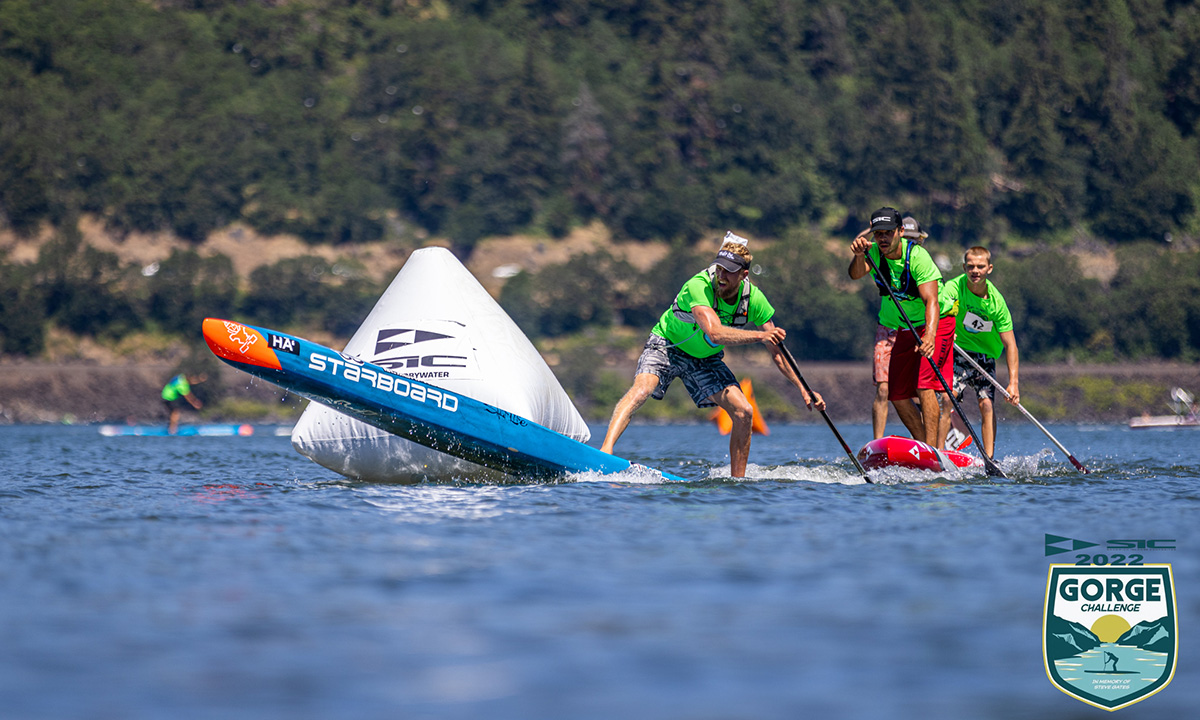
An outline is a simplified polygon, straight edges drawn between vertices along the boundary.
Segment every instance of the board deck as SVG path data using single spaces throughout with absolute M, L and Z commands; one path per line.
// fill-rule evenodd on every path
M 909 438 L 894 436 L 886 436 L 869 442 L 858 452 L 858 458 L 863 467 L 868 470 L 889 467 L 895 467 L 942 472 L 948 470 L 947 463 L 959 468 L 980 468 L 984 467 L 981 459 L 968 454 L 951 450 L 940 451 L 925 443 Z
M 374 426 L 439 451 L 516 476 L 551 479 L 570 473 L 596 472 L 610 474 L 643 467 L 587 445 L 503 409 L 401 375 L 302 338 L 231 321 L 208 318 L 203 323 L 203 335 L 212 352 L 232 366 Z M 676 476 L 645 468 L 667 480 L 683 480 Z

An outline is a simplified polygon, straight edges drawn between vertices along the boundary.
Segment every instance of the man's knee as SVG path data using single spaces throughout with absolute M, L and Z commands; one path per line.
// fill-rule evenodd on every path
M 742 392 L 738 389 L 730 387 L 723 394 L 723 403 L 720 403 L 735 422 L 750 422 L 753 417 L 753 409 L 749 401 Z
M 659 379 L 656 375 L 648 374 L 641 374 L 636 377 L 634 383 L 626 395 L 631 399 L 643 402 L 650 396 L 657 387 Z
M 735 422 L 739 422 L 750 423 L 753 418 L 753 410 L 748 402 L 743 405 L 738 405 L 734 407 L 734 411 L 731 415 Z

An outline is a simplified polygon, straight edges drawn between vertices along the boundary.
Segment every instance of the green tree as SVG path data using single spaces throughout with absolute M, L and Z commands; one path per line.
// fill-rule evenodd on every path
M 630 265 L 601 250 L 587 255 L 577 255 L 565 263 L 545 267 L 533 278 L 523 272 L 507 282 L 501 293 L 500 304 L 529 337 L 554 337 L 574 333 L 593 326 L 608 327 L 618 319 L 620 310 L 626 305 L 629 290 L 638 278 Z
M 236 307 L 237 289 L 237 278 L 230 259 L 223 255 L 203 257 L 193 250 L 174 250 L 169 257 L 161 262 L 156 272 L 148 278 L 147 288 L 149 316 L 165 330 L 196 338 L 205 317 L 230 317 Z
M 1138 243 L 1118 250 L 1119 271 L 1113 280 L 1107 321 L 1112 333 L 1116 349 L 1125 357 L 1137 359 L 1153 357 L 1190 361 L 1200 357 L 1200 272 L 1200 255 L 1167 250 L 1149 243 Z
M 325 304 L 323 279 L 330 271 L 329 265 L 324 259 L 316 256 L 302 256 L 281 260 L 271 265 L 263 265 L 251 272 L 248 289 L 240 304 L 242 314 L 254 322 L 271 327 L 285 328 L 299 322 L 311 321 L 316 315 L 316 310 Z
M 1034 361 L 1058 360 L 1076 353 L 1087 354 L 1087 348 L 1104 330 L 1103 318 L 1095 309 L 1104 293 L 1098 281 L 1083 277 L 1075 257 L 1059 251 L 1044 251 L 1018 259 L 994 257 L 995 273 L 1012 315 L 1022 357 Z
M 132 268 L 123 266 L 116 254 L 100 251 L 83 242 L 81 235 L 73 229 L 59 234 L 41 246 L 34 271 L 45 305 L 46 316 L 72 332 L 94 336 L 119 337 L 140 325 L 140 319 L 130 300 L 129 285 Z
M 3 353 L 32 356 L 41 353 L 45 345 L 45 312 L 43 290 L 35 281 L 35 275 L 26 265 L 9 263 L 0 253 L 0 349 Z
M 764 291 L 776 310 L 774 323 L 788 331 L 788 346 L 797 357 L 827 360 L 848 360 L 868 357 L 873 343 L 874 314 L 878 310 L 874 288 L 865 282 L 853 283 L 846 274 L 849 258 L 826 251 L 808 232 L 794 231 L 778 244 L 755 255 L 754 262 L 763 271 L 754 280 Z

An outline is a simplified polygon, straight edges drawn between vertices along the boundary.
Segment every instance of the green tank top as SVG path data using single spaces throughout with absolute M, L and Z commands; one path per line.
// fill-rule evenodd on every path
M 886 264 L 888 268 L 888 279 L 894 291 L 901 291 L 905 288 L 901 283 L 908 275 L 916 286 L 933 281 L 938 281 L 939 317 L 957 314 L 955 299 L 946 296 L 942 274 L 925 248 L 902 239 L 907 246 L 900 259 L 895 260 L 882 257 L 877 246 L 873 245 L 867 250 L 871 258 L 880 269 Z M 901 318 L 895 304 L 885 293 L 881 298 L 879 323 L 891 329 L 905 329 L 906 325 Z M 900 302 L 909 320 L 918 328 L 925 324 L 925 302 L 918 296 Z M 908 259 L 907 272 L 905 258 Z
M 696 358 L 710 357 L 722 351 L 725 346 L 714 343 L 700 328 L 692 316 L 691 309 L 700 305 L 712 308 L 725 326 L 739 326 L 744 323 L 741 318 L 759 327 L 772 319 L 775 310 L 760 290 L 747 280 L 743 283 L 742 293 L 734 303 L 727 303 L 716 296 L 709 273 L 706 269 L 692 277 L 683 285 L 672 306 L 665 311 L 651 332 L 665 339 L 680 350 Z M 745 307 L 744 313 L 738 313 L 743 303 Z
M 176 400 L 190 393 L 190 386 L 185 375 L 177 375 L 168 382 L 162 391 L 162 399 L 169 402 Z

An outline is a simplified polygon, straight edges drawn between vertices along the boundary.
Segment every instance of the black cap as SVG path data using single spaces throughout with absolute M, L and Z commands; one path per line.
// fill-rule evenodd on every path
M 900 213 L 896 209 L 889 207 L 883 207 L 873 213 L 871 218 L 870 227 L 871 231 L 882 230 L 892 230 L 899 226 L 900 222 Z
M 744 258 L 731 251 L 722 249 L 718 253 L 714 262 L 729 272 L 737 272 L 749 268 L 749 262 Z

